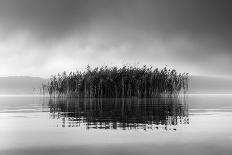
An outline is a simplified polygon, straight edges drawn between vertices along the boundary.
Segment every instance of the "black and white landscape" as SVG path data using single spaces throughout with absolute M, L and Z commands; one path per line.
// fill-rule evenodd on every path
M 232 3 L 228 0 L 0 0 L 0 155 L 112 155 L 117 154 L 126 155 L 232 155 L 232 131 L 232 66 Z

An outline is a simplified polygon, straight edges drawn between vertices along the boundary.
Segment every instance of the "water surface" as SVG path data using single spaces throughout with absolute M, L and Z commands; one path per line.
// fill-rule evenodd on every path
M 190 95 L 185 97 L 175 98 L 137 99 L 54 99 L 29 96 L 0 96 L 0 155 L 27 155 L 31 154 L 42 155 L 49 154 L 53 155 L 74 154 L 98 155 L 109 154 L 120 154 L 147 155 L 162 154 L 166 155 L 170 154 L 175 155 L 188 154 L 192 155 L 199 154 L 213 154 L 232 155 L 232 95 Z

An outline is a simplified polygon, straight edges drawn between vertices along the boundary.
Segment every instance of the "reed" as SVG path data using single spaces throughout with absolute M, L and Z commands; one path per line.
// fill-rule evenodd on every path
M 66 72 L 52 76 L 47 86 L 48 91 L 50 96 L 57 97 L 85 97 L 104 98 L 108 97 L 112 98 L 131 97 L 139 97 L 143 98 L 148 97 L 154 97 L 166 95 L 170 96 L 178 94 L 182 92 L 185 93 L 188 89 L 188 81 L 189 77 L 187 72 L 182 74 L 176 72 L 176 70 L 171 70 L 166 68 L 166 67 L 160 70 L 158 68 L 148 67 L 146 65 L 142 67 L 124 66 L 121 68 L 104 66 L 91 69 L 91 67 L 87 66 L 86 70 L 82 72 L 78 71 L 67 74 Z

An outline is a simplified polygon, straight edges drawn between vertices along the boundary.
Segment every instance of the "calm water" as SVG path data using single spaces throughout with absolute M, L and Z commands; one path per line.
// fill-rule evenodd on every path
M 156 154 L 161 155 L 183 155 L 197 155 L 232 155 L 232 95 L 190 95 L 185 97 L 175 98 L 139 99 L 63 99 L 54 99 L 26 96 L 0 96 L 0 155 L 47 155 L 77 155 L 92 155 L 116 154 L 119 155 L 152 155 Z

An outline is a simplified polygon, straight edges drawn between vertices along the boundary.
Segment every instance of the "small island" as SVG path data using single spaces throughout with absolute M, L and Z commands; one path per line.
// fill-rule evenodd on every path
M 186 93 L 188 86 L 188 82 L 189 78 L 188 73 L 179 73 L 175 70 L 167 69 L 167 67 L 160 69 L 146 66 L 140 67 L 128 66 L 124 66 L 120 68 L 116 67 L 111 67 L 105 66 L 92 68 L 88 65 L 85 71 L 81 71 L 71 72 L 68 75 L 66 72 L 60 73 L 51 77 L 49 84 L 42 87 L 47 87 L 50 97 L 78 97 L 109 98 L 140 97 L 138 98 L 156 97 L 165 95 L 166 96 L 170 96 L 177 95 L 181 93 Z

